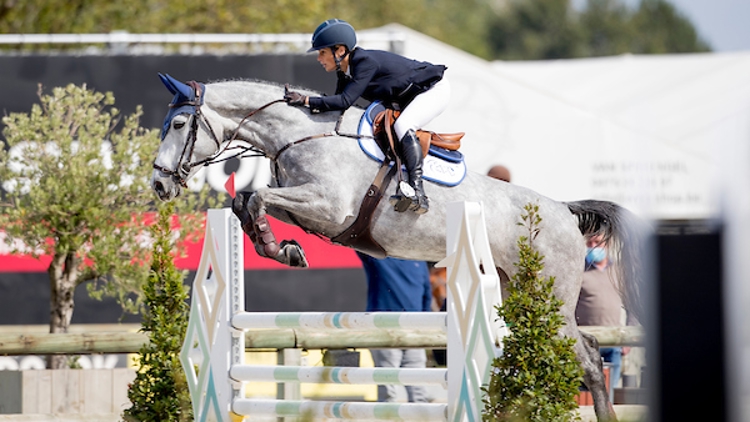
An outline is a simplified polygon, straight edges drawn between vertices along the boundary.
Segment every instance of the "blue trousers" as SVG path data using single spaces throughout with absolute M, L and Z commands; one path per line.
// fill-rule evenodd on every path
M 604 362 L 610 363 L 610 392 L 613 392 L 619 383 L 621 374 L 622 360 L 622 347 L 608 347 L 606 348 L 600 348 L 600 353 Z
M 426 353 L 424 349 L 370 349 L 375 367 L 408 368 L 426 368 Z M 429 401 L 424 386 L 404 386 L 406 391 L 409 402 L 423 403 Z M 378 385 L 378 402 L 393 402 L 397 400 L 397 385 Z

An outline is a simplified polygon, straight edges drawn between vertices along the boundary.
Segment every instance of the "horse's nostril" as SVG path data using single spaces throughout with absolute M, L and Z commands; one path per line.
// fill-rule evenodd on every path
M 164 188 L 162 182 L 157 181 L 157 182 L 154 183 L 154 189 L 157 193 L 161 193 L 164 192 Z

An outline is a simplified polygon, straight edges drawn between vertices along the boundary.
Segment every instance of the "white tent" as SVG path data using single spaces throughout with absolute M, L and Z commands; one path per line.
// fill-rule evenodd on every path
M 735 53 L 639 56 L 629 55 L 605 58 L 526 62 L 488 62 L 402 26 L 389 25 L 377 31 L 395 31 L 404 34 L 403 55 L 446 65 L 453 90 L 453 105 L 430 127 L 437 130 L 468 132 L 462 147 L 471 170 L 485 173 L 493 164 L 503 164 L 511 169 L 514 183 L 526 186 L 556 200 L 597 199 L 612 200 L 650 217 L 662 219 L 699 219 L 715 217 L 718 211 L 718 181 L 731 178 L 722 165 L 740 145 L 750 142 L 750 52 Z

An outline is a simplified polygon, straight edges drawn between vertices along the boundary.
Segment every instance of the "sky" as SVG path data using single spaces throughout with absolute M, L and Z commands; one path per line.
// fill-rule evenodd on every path
M 750 0 L 667 0 L 679 11 L 689 19 L 697 29 L 700 37 L 710 45 L 712 50 L 718 52 L 741 51 L 750 51 Z M 640 0 L 622 0 L 628 5 L 635 8 L 640 4 Z M 572 0 L 577 5 L 585 4 L 585 0 Z
M 672 4 L 692 21 L 702 38 L 709 43 L 713 50 L 718 52 L 743 50 L 750 51 L 750 0 L 668 0 Z M 627 0 L 637 5 L 639 1 Z

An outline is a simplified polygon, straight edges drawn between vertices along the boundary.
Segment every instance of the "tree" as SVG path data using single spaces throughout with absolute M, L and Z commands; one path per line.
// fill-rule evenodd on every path
M 624 4 L 615 0 L 589 0 L 586 9 L 581 13 L 579 22 L 583 29 L 585 56 L 601 56 L 623 54 L 633 51 L 632 43 L 636 36 L 635 29 L 631 22 L 632 14 Z
M 489 51 L 486 40 L 489 17 L 493 15 L 492 2 L 481 0 L 456 1 L 452 0 L 380 0 L 382 1 L 348 2 L 340 1 L 338 2 L 352 4 L 344 14 L 339 15 L 336 11 L 343 10 L 337 6 L 328 17 L 340 16 L 344 19 L 348 19 L 356 28 L 368 28 L 381 26 L 390 23 L 399 23 L 449 44 L 481 57 L 488 57 Z
M 139 106 L 135 113 L 122 119 L 114 104 L 113 94 L 92 92 L 82 85 L 53 88 L 51 96 L 39 92 L 40 103 L 33 106 L 30 113 L 13 113 L 3 118 L 4 147 L 0 149 L 0 176 L 5 192 L 0 207 L 0 224 L 14 253 L 29 253 L 34 256 L 51 256 L 48 272 L 50 283 L 50 333 L 67 333 L 74 310 L 74 289 L 86 282 L 93 297 L 114 296 L 129 312 L 136 312 L 140 306 L 139 293 L 148 273 L 149 247 L 144 213 L 153 208 L 154 197 L 148 182 L 158 140 L 156 131 L 142 129 L 138 123 L 142 111 Z M 193 233 L 196 225 L 202 222 L 201 214 L 187 212 L 182 220 L 184 232 Z M 67 366 L 65 356 L 50 356 L 47 367 L 60 368 Z
M 189 0 L 178 2 L 163 0 L 131 0 L 127 2 L 93 2 L 89 0 L 28 0 L 21 2 L 5 2 L 0 5 L 0 32 L 7 33 L 99 33 L 122 29 L 135 33 L 245 33 L 310 31 L 336 9 L 334 4 L 345 2 L 328 0 L 319 2 L 300 0 L 284 0 L 276 2 L 257 0 L 215 0 L 211 1 Z
M 665 0 L 642 0 L 636 11 L 627 7 L 622 0 L 587 0 L 585 9 L 579 11 L 572 8 L 570 0 L 510 0 L 498 1 L 476 0 L 458 2 L 451 0 L 383 0 L 375 2 L 353 2 L 346 0 L 282 0 L 275 2 L 256 0 L 185 0 L 177 3 L 164 0 L 134 0 L 127 2 L 92 2 L 88 0 L 29 0 L 0 3 L 0 33 L 97 33 L 124 30 L 135 33 L 311 33 L 321 21 L 334 17 L 348 20 L 356 28 L 372 28 L 395 22 L 407 26 L 486 59 L 520 60 L 568 58 L 612 55 L 630 52 L 637 54 L 708 51 L 708 45 L 699 38 L 693 24 Z
M 126 2 L 95 2 L 88 0 L 26 0 L 22 1 L 9 1 L 0 3 L 0 33 L 87 33 L 98 32 L 105 28 L 116 29 L 122 29 L 129 22 L 137 22 L 143 16 L 148 16 L 148 9 L 144 9 L 147 0 L 133 0 Z
M 173 259 L 174 242 L 170 222 L 174 207 L 171 203 L 160 209 L 157 223 L 152 226 L 151 232 L 154 239 L 152 259 L 148 279 L 144 287 L 144 297 L 145 309 L 141 331 L 149 333 L 149 342 L 142 346 L 138 358 L 139 370 L 127 393 L 132 406 L 124 412 L 125 421 L 193 421 L 191 402 L 185 374 L 181 367 L 179 354 L 187 329 L 189 308 L 187 302 L 187 291 L 183 284 L 184 274 L 176 269 Z
M 486 56 L 488 52 L 485 40 L 488 15 L 492 13 L 489 2 L 482 0 L 456 2 L 452 0 L 383 0 L 375 2 L 354 2 L 347 0 L 281 0 L 272 2 L 261 0 L 185 0 L 178 2 L 163 0 L 131 0 L 127 2 L 93 2 L 89 0 L 28 0 L 0 3 L 0 33 L 106 33 L 115 30 L 124 30 L 134 33 L 311 33 L 320 22 L 334 17 L 347 20 L 359 29 L 381 26 L 393 22 L 398 22 L 478 55 Z
M 540 275 L 544 267 L 543 258 L 534 247 L 534 241 L 540 231 L 541 218 L 538 205 L 527 204 L 522 218 L 523 222 L 518 224 L 527 227 L 528 235 L 520 237 L 517 243 L 519 250 L 519 262 L 514 264 L 517 270 L 509 283 L 508 296 L 498 310 L 498 315 L 508 323 L 510 334 L 503 339 L 503 354 L 494 360 L 489 386 L 485 390 L 486 394 L 483 420 L 524 421 L 538 422 L 569 421 L 575 419 L 573 411 L 578 407 L 574 399 L 583 376 L 583 371 L 573 349 L 575 340 L 561 337 L 559 332 L 565 323 L 564 318 L 559 312 L 563 302 L 553 295 L 554 277 L 545 278 Z
M 516 60 L 525 59 L 530 60 L 553 59 L 572 57 L 578 57 L 582 55 L 582 35 L 581 28 L 575 22 L 572 16 L 573 12 L 568 0 L 510 0 L 506 6 L 489 25 L 489 40 L 491 52 L 494 58 L 509 60 Z
M 699 37 L 697 31 L 687 17 L 683 16 L 674 6 L 664 0 L 641 0 L 640 7 L 633 17 L 632 22 L 634 29 L 634 35 L 631 52 L 638 54 L 653 54 L 676 53 L 703 52 L 710 51 L 708 44 Z
M 569 0 L 511 0 L 489 23 L 489 47 L 492 58 L 507 60 L 530 60 L 603 56 L 627 53 L 642 54 L 684 53 L 709 51 L 708 45 L 699 38 L 693 24 L 665 0 L 642 0 L 636 11 L 632 11 L 620 0 L 587 0 L 585 9 L 577 11 L 572 8 Z

